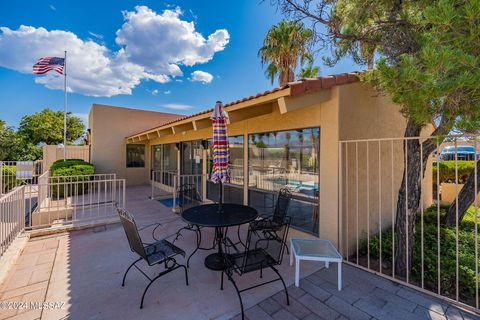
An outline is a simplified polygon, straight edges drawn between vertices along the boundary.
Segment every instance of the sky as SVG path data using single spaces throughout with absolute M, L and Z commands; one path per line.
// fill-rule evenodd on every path
M 59 1 L 20 0 L 3 2 L 0 15 L 0 117 L 11 126 L 17 126 L 22 116 L 39 111 L 46 107 L 56 110 L 63 110 L 63 77 L 52 72 L 45 76 L 33 75 L 31 69 L 37 60 L 44 56 L 62 56 L 67 51 L 68 110 L 85 120 L 92 104 L 97 103 L 183 114 L 191 114 L 212 107 L 218 99 L 226 103 L 267 90 L 277 85 L 266 78 L 258 55 L 258 51 L 269 28 L 284 18 L 269 1 L 253 0 L 244 1 L 190 0 L 164 2 L 160 1 Z M 320 53 L 315 64 L 320 66 L 321 76 L 362 69 L 347 58 L 331 69 L 323 65 Z

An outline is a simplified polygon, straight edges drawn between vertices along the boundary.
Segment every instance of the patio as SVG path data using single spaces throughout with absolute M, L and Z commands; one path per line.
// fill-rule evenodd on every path
M 0 289 L 0 301 L 31 302 L 56 302 L 62 304 L 60 309 L 41 309 L 1 310 L 0 319 L 110 319 L 114 318 L 131 319 L 222 319 L 239 318 L 240 307 L 236 293 L 230 283 L 226 282 L 224 291 L 220 291 L 220 273 L 206 269 L 203 264 L 204 257 L 210 252 L 200 251 L 191 259 L 189 273 L 190 286 L 185 286 L 182 270 L 170 273 L 156 282 L 147 294 L 143 311 L 138 308 L 142 292 L 147 280 L 136 271 L 129 273 L 125 287 L 121 288 L 121 280 L 124 270 L 136 257 L 129 249 L 121 224 L 110 225 L 31 239 L 9 276 Z M 291 306 L 286 306 L 279 282 L 257 288 L 243 295 L 247 318 L 252 319 L 371 319 L 477 319 L 477 316 L 456 308 L 444 302 L 353 267 L 345 266 L 343 274 L 344 286 L 340 293 L 336 288 L 336 266 L 318 270 L 322 264 L 302 263 L 302 279 L 299 288 L 292 286 L 294 279 L 294 268 L 288 265 L 289 259 L 286 255 L 279 270 L 286 280 L 291 298 Z M 163 224 L 157 234 L 161 236 L 171 235 L 185 223 L 160 202 L 147 199 L 150 189 L 145 186 L 127 188 L 127 207 L 135 216 L 139 226 L 159 222 Z M 194 234 L 187 231 L 177 244 L 189 254 L 193 249 L 195 241 Z M 258 279 L 258 274 L 250 274 L 239 279 L 237 283 L 243 287 L 256 283 Z M 211 241 L 213 233 L 204 230 L 205 242 Z M 151 274 L 156 268 L 144 268 Z M 264 278 L 270 277 L 270 272 L 264 272 Z

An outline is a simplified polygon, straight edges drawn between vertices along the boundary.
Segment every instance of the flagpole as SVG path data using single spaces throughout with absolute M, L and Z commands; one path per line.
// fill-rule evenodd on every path
M 63 131 L 64 137 L 63 141 L 64 147 L 64 161 L 66 161 L 67 155 L 67 52 L 65 49 L 64 64 L 64 126 Z

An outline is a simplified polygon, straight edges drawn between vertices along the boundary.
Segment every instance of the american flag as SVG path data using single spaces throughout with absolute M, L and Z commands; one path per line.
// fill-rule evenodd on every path
M 63 74 L 65 60 L 64 58 L 56 57 L 44 57 L 39 59 L 37 63 L 33 66 L 33 73 L 36 74 L 44 74 L 51 70 L 53 70 L 60 74 Z

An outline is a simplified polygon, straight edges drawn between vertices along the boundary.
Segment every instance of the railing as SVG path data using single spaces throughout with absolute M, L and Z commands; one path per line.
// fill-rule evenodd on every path
M 27 184 L 35 184 L 39 175 L 43 174 L 43 163 L 42 159 L 37 161 L 0 161 L 0 194 L 5 194 L 16 187 L 20 185 Z
M 190 185 L 194 186 L 203 201 L 206 197 L 206 182 L 207 174 L 196 174 L 188 175 L 182 174 L 184 175 L 177 175 L 174 177 L 173 200 L 173 207 L 175 210 L 177 203 L 177 190 L 179 186 Z
M 125 207 L 125 179 L 116 179 L 115 174 L 101 174 L 99 175 L 78 176 L 70 177 L 41 177 L 37 186 L 38 190 L 38 204 L 33 212 L 30 213 L 28 227 L 33 229 L 47 227 L 57 224 L 84 223 L 102 223 L 112 219 L 117 220 L 116 206 Z
M 0 256 L 1 258 L 10 245 L 20 233 L 24 231 L 25 227 L 25 186 L 21 186 L 0 197 Z
M 441 152 L 445 145 L 468 145 L 478 152 L 480 145 L 480 136 L 448 136 L 444 137 L 353 140 L 340 142 L 339 231 L 339 247 L 347 262 L 390 279 L 473 309 L 479 313 L 479 247 L 478 230 L 479 214 L 478 210 L 479 164 L 474 161 L 460 161 L 458 152 L 451 161 L 442 161 Z
M 164 197 L 168 195 L 172 195 L 174 188 L 174 182 L 177 175 L 177 171 L 152 170 L 151 175 L 151 199 L 159 198 Z

